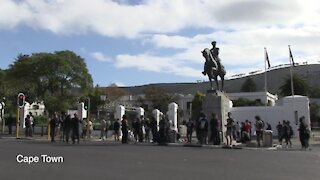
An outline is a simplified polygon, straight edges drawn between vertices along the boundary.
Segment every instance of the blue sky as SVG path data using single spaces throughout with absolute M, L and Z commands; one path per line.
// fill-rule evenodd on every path
M 318 8 L 316 0 L 284 0 L 280 2 L 273 0 L 263 0 L 259 1 L 249 0 L 242 1 L 234 0 L 174 0 L 130 0 L 0 0 L 0 69 L 6 69 L 12 63 L 19 53 L 28 54 L 39 52 L 52 52 L 62 50 L 71 50 L 84 58 L 95 83 L 104 86 L 115 83 L 121 86 L 139 85 L 153 83 L 176 82 L 194 82 L 207 79 L 201 74 L 204 60 L 201 55 L 200 51 L 210 46 L 211 41 L 215 40 L 220 48 L 220 57 L 227 70 L 227 76 L 258 70 L 264 68 L 264 46 L 267 49 L 272 66 L 288 62 L 288 47 L 290 43 L 296 62 L 319 62 L 320 53 L 319 49 L 320 39 L 320 8 Z

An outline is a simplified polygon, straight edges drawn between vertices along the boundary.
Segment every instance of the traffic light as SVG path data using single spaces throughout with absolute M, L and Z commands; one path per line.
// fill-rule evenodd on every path
M 23 93 L 19 93 L 18 96 L 18 102 L 17 103 L 19 107 L 23 107 L 25 103 L 25 95 Z
M 87 110 L 89 109 L 90 105 L 90 98 L 86 98 L 84 102 L 84 109 Z

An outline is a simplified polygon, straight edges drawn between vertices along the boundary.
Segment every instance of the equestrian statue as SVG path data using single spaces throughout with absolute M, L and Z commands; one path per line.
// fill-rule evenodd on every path
M 224 77 L 226 74 L 225 68 L 224 67 L 221 63 L 221 61 L 219 57 L 219 49 L 220 48 L 216 47 L 216 42 L 214 41 L 210 44 L 212 44 L 213 48 L 209 50 L 210 49 L 206 48 L 202 51 L 202 54 L 205 59 L 204 70 L 202 73 L 203 75 L 207 75 L 209 79 L 211 87 L 211 90 L 213 90 L 213 86 L 212 79 L 214 79 L 216 83 L 217 90 L 223 91 L 224 85 Z M 220 77 L 221 81 L 221 90 L 219 87 L 218 76 Z

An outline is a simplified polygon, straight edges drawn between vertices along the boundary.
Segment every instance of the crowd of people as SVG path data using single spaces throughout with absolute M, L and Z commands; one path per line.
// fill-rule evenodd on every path
M 218 117 L 215 113 L 211 114 L 210 120 L 207 119 L 206 115 L 202 113 L 199 119 L 195 121 L 190 120 L 186 122 L 187 138 L 187 142 L 190 143 L 193 141 L 193 133 L 195 130 L 197 142 L 200 144 L 208 144 L 209 142 L 215 145 L 220 145 L 222 137 L 222 126 L 226 128 L 225 137 L 227 146 L 232 146 L 233 141 L 245 143 L 252 140 L 254 133 L 256 136 L 257 146 L 260 146 L 263 139 L 263 132 L 266 130 L 272 130 L 270 124 L 263 121 L 259 116 L 255 116 L 255 122 L 253 127 L 251 121 L 247 120 L 243 122 L 236 121 L 229 111 L 226 124 L 222 125 Z M 123 115 L 121 121 L 118 119 L 112 123 L 103 119 L 100 122 L 100 139 L 104 140 L 108 138 L 108 131 L 113 128 L 114 141 L 120 141 L 120 135 L 122 135 L 122 143 L 128 143 L 128 141 L 139 142 L 155 142 L 162 143 L 169 142 L 170 138 L 179 139 L 181 134 L 175 132 L 175 137 L 169 134 L 173 132 L 175 128 L 172 122 L 164 116 L 160 119 L 159 125 L 154 117 L 148 118 L 141 116 L 129 121 L 127 115 Z M 80 138 L 91 137 L 91 133 L 93 129 L 93 121 L 81 120 L 76 113 L 74 113 L 72 119 L 70 115 L 54 113 L 50 120 L 50 131 L 51 141 L 55 143 L 55 136 L 60 135 L 60 141 L 69 143 L 70 137 L 73 143 L 80 143 Z M 283 119 L 276 127 L 279 143 L 282 147 L 284 140 L 285 146 L 287 148 L 292 146 L 291 138 L 293 137 L 294 131 L 289 121 Z M 306 149 L 309 147 L 310 129 L 307 124 L 304 116 L 300 118 L 299 133 L 299 137 L 302 148 Z M 25 119 L 25 136 L 33 136 L 34 130 L 34 118 L 31 112 Z M 251 131 L 254 127 L 255 132 Z M 80 133 L 80 128 L 83 131 Z
M 93 125 L 91 120 L 87 123 L 86 119 L 82 120 L 78 117 L 77 113 L 74 113 L 72 118 L 70 114 L 66 115 L 63 112 L 60 116 L 59 114 L 55 112 L 51 118 L 49 123 L 50 131 L 51 142 L 55 142 L 55 138 L 58 134 L 61 142 L 62 141 L 68 143 L 69 143 L 70 137 L 74 145 L 77 141 L 78 145 L 80 141 L 80 137 L 84 139 L 87 135 L 87 131 L 89 134 L 88 133 L 89 138 L 91 136 L 91 132 L 93 129 Z M 82 127 L 82 132 L 80 135 L 80 127 Z
M 225 134 L 226 142 L 226 146 L 232 146 L 233 141 L 244 143 L 252 140 L 254 134 L 256 138 L 257 146 L 262 146 L 263 134 L 264 131 L 269 130 L 269 133 L 272 133 L 272 129 L 270 124 L 263 121 L 259 115 L 254 117 L 255 121 L 253 125 L 251 121 L 245 119 L 245 122 L 241 122 L 237 121 L 233 118 L 231 113 L 229 111 L 225 126 L 226 130 Z M 207 144 L 211 141 L 213 145 L 219 145 L 221 142 L 222 134 L 221 130 L 222 126 L 220 120 L 218 120 L 217 115 L 213 113 L 209 121 L 204 114 L 201 114 L 199 119 L 195 121 L 190 120 L 186 123 L 187 131 L 187 139 L 190 144 L 192 141 L 192 134 L 195 130 L 197 139 L 199 144 Z M 279 143 L 282 147 L 283 139 L 285 142 L 285 147 L 291 147 L 292 145 L 291 139 L 294 135 L 294 131 L 289 121 L 283 119 L 283 122 L 278 124 L 276 128 L 277 128 Z M 310 129 L 307 124 L 304 116 L 300 118 L 299 133 L 299 137 L 301 144 L 302 148 L 306 149 L 309 147 Z

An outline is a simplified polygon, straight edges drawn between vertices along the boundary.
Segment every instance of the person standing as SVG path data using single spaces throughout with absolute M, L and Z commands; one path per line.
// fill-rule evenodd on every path
M 25 119 L 25 137 L 26 137 L 30 136 L 31 132 L 31 128 L 30 115 L 27 115 Z
M 282 145 L 283 131 L 283 126 L 279 120 L 277 127 L 276 125 L 276 127 L 278 135 L 278 140 L 280 145 Z
M 150 131 L 151 127 L 149 118 L 146 118 L 143 124 L 144 124 L 145 132 L 145 140 L 146 142 L 150 142 Z
M 128 125 L 127 116 L 125 115 L 124 114 L 122 118 L 123 120 L 121 122 L 122 140 L 122 143 L 128 143 Z
M 189 120 L 186 124 L 187 130 L 187 135 L 188 143 L 191 143 L 192 141 L 192 136 L 194 125 L 193 121 L 190 119 Z
M 299 130 L 299 137 L 301 145 L 302 150 L 303 149 L 305 149 L 309 148 L 309 141 L 310 135 L 310 131 L 308 127 L 308 126 L 305 121 L 305 117 L 303 116 L 299 118 L 299 122 L 300 121 L 298 132 Z
M 256 119 L 255 125 L 257 140 L 257 144 L 260 148 L 261 144 L 260 140 L 261 141 L 262 141 L 262 137 L 264 125 L 264 123 L 261 119 L 260 116 L 255 116 L 255 121 Z
M 106 124 L 105 133 L 105 139 L 109 138 L 108 137 L 108 133 L 110 124 L 110 121 L 108 120 L 106 120 Z
M 290 121 L 287 121 L 288 131 L 288 139 L 289 147 L 292 147 L 292 143 L 291 139 L 293 136 L 293 130 L 291 124 L 290 126 Z
M 76 113 L 75 113 L 73 118 L 72 119 L 72 141 L 74 145 L 76 140 L 77 140 L 78 145 L 80 141 L 80 131 L 79 133 L 80 124 L 81 122 Z
M 200 116 L 199 124 L 200 140 L 200 144 L 207 144 L 208 127 L 208 122 L 205 115 L 202 113 Z
M 12 113 L 10 113 L 8 119 L 8 124 L 7 122 L 8 127 L 8 131 L 9 135 L 12 135 L 12 127 L 14 123 L 15 119 L 13 118 Z
M 245 130 L 246 134 L 245 141 L 251 141 L 251 124 L 249 120 L 246 120 L 245 126 Z
M 239 142 L 241 138 L 240 134 L 241 136 L 241 128 L 239 122 L 237 121 L 235 125 L 236 138 L 235 138 L 237 142 Z
M 72 121 L 71 116 L 72 115 L 68 114 L 63 122 L 65 131 L 65 142 L 68 143 L 69 143 L 70 132 L 72 128 Z
M 232 146 L 232 138 L 233 132 L 234 122 L 234 118 L 233 120 L 231 112 L 228 112 L 227 124 L 225 125 L 227 129 L 226 132 L 226 136 L 227 144 L 225 145 L 229 146 Z
M 114 122 L 113 126 L 114 132 L 114 137 L 115 141 L 119 141 L 120 131 L 120 126 L 119 119 L 118 119 Z
M 158 134 L 158 125 L 156 119 L 153 117 L 152 116 L 150 124 L 152 136 L 152 140 L 153 142 L 157 142 L 159 141 L 158 137 L 159 139 Z
M 29 135 L 32 136 L 34 135 L 35 125 L 34 117 L 32 113 L 33 112 L 29 112 L 30 124 L 30 130 Z
M 105 140 L 106 126 L 106 122 L 103 118 L 100 123 L 100 132 L 101 130 L 100 134 L 100 138 L 101 140 Z
M 211 123 L 210 121 L 211 127 L 210 125 L 211 129 L 211 138 L 213 142 L 213 145 L 220 145 L 220 134 L 219 121 L 216 114 L 214 112 L 212 115 Z
M 55 139 L 56 131 L 59 121 L 58 114 L 55 112 L 53 116 L 50 121 L 50 130 L 51 142 L 55 142 Z

